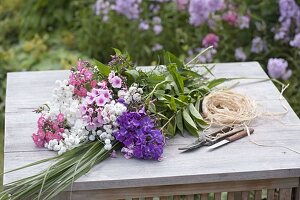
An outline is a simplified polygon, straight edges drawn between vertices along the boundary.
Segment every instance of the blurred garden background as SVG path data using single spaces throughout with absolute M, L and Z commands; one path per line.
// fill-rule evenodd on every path
M 284 94 L 296 113 L 300 115 L 300 6 L 300 0 L 143 0 L 61 0 L 57 1 L 45 0 L 0 0 L 0 110 L 1 114 L 0 127 L 1 150 L 0 155 L 1 166 L 3 166 L 3 140 L 6 78 L 7 72 L 19 71 L 40 70 L 68 69 L 75 64 L 77 59 L 97 59 L 103 62 L 109 61 L 114 48 L 128 51 L 138 65 L 156 65 L 159 61 L 159 57 L 163 50 L 168 50 L 186 61 L 207 46 L 214 45 L 214 50 L 199 58 L 202 63 L 219 62 L 229 62 L 258 61 L 270 76 L 290 85 Z

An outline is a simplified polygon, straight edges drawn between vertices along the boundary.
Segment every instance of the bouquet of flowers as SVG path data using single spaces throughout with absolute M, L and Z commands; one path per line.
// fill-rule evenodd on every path
M 196 72 L 193 68 L 197 57 L 185 64 L 168 51 L 164 55 L 164 65 L 154 67 L 146 72 L 134 66 L 128 54 L 116 50 L 116 55 L 112 56 L 112 60 L 106 65 L 97 61 L 92 64 L 88 62 L 79 60 L 76 67 L 71 69 L 68 80 L 56 81 L 56 87 L 53 91 L 52 100 L 35 110 L 40 116 L 37 123 L 37 132 L 33 133 L 32 138 L 36 146 L 59 152 L 57 156 L 39 161 L 23 167 L 28 167 L 49 161 L 49 167 L 40 173 L 8 184 L 4 191 L 0 193 L 0 199 L 51 199 L 70 185 L 81 176 L 88 172 L 91 168 L 110 156 L 116 156 L 115 151 L 120 150 L 126 158 L 163 160 L 163 148 L 167 143 L 166 136 L 171 137 L 178 133 L 182 134 L 184 130 L 197 137 L 199 131 L 207 124 L 201 115 L 200 106 L 202 99 L 210 93 L 211 89 L 227 80 L 223 78 L 219 79 L 208 79 L 205 75 L 211 72 L 205 65 L 201 73 Z

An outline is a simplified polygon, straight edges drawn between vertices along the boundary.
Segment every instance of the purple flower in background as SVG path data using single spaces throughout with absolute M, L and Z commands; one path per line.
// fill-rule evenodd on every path
M 266 45 L 264 41 L 259 37 L 255 37 L 252 41 L 251 52 L 255 53 L 259 53 L 263 51 L 264 50 L 266 50 Z
M 202 44 L 205 48 L 206 47 L 212 46 L 216 48 L 218 46 L 219 38 L 216 34 L 212 33 L 207 34 L 204 38 L 203 37 Z
M 150 117 L 146 115 L 145 111 L 143 110 L 137 112 L 127 112 L 123 113 L 120 117 L 118 117 L 117 121 L 119 125 L 119 130 L 113 134 L 119 142 L 120 141 L 125 145 L 121 151 L 125 153 L 125 157 L 128 158 L 135 157 L 141 159 L 152 159 L 157 160 L 161 159 L 165 142 L 161 131 L 155 128 L 154 124 Z
M 224 0 L 191 0 L 189 5 L 189 9 L 188 9 L 190 16 L 189 20 L 190 24 L 195 25 L 193 26 L 198 26 L 204 23 L 208 20 L 210 14 L 222 9 L 225 7 L 224 4 Z
M 163 28 L 161 24 L 161 18 L 157 16 L 153 17 L 152 21 L 154 25 L 153 28 L 153 30 L 157 36 L 159 34 L 162 32 Z
M 157 43 L 152 47 L 152 51 L 158 51 L 164 48 L 163 47 L 161 44 Z
M 142 30 L 148 30 L 149 28 L 149 24 L 145 21 L 141 21 L 139 25 L 139 29 Z
M 300 8 L 296 3 L 294 0 L 279 0 L 280 17 L 279 18 L 280 26 L 278 30 L 277 28 L 274 38 L 277 40 L 283 40 L 287 42 L 291 39 L 290 36 L 290 28 L 293 27 L 296 29 L 291 31 L 299 34 L 300 30 Z
M 189 0 L 176 0 L 177 5 L 177 9 L 182 11 L 187 9 L 187 7 Z
M 154 25 L 153 29 L 156 35 L 160 34 L 162 32 L 163 28 L 161 25 Z
M 246 16 L 240 16 L 238 20 L 238 25 L 240 29 L 247 29 L 249 28 L 250 18 L 251 17 L 244 15 Z
M 299 33 L 295 35 L 294 39 L 290 41 L 290 45 L 293 47 L 299 48 L 300 50 L 300 33 Z
M 141 2 L 141 0 L 116 0 L 115 3 L 116 4 L 112 7 L 113 9 L 114 10 L 120 14 L 124 15 L 129 19 L 138 19 L 139 17 L 140 10 L 139 5 Z
M 240 61 L 244 61 L 248 58 L 247 57 L 245 53 L 246 52 L 244 52 L 242 47 L 238 47 L 240 48 L 236 48 L 235 51 L 235 59 Z
M 270 58 L 268 62 L 267 68 L 268 70 L 268 74 L 273 78 L 281 78 L 285 80 L 290 79 L 288 78 L 292 75 L 292 71 L 287 69 L 288 65 L 287 61 L 281 58 Z
M 157 14 L 159 12 L 160 8 L 160 6 L 155 4 L 150 4 L 149 7 L 149 9 L 152 13 Z
M 234 11 L 229 11 L 225 13 L 224 13 L 222 17 L 224 21 L 225 21 L 229 24 L 233 26 L 235 26 L 237 24 L 238 16 L 236 12 Z
M 105 0 L 97 0 L 94 5 L 95 14 L 98 16 L 102 16 L 102 20 L 104 21 L 108 21 L 108 16 L 110 9 L 111 11 L 111 6 L 109 1 Z

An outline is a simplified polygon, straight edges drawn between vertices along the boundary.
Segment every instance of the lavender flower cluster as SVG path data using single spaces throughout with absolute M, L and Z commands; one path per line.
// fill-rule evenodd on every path
M 135 157 L 141 159 L 152 159 L 157 160 L 161 159 L 165 142 L 164 141 L 164 137 L 161 131 L 155 128 L 154 123 L 150 117 L 145 114 L 144 108 L 138 112 L 127 112 L 123 113 L 120 117 L 118 117 L 117 121 L 119 125 L 119 129 L 114 135 L 116 139 L 124 144 L 124 146 L 121 151 L 125 153 L 125 157 L 128 158 Z
M 210 14 L 222 9 L 225 7 L 224 0 L 191 0 L 189 6 L 188 10 L 190 15 L 190 19 L 189 20 L 190 24 L 195 25 L 193 26 L 198 26 L 206 22 L 207 22 L 208 19 Z
M 277 40 L 282 40 L 286 42 L 290 42 L 290 45 L 294 47 L 300 48 L 300 35 L 299 37 L 300 31 L 300 7 L 296 4 L 295 0 L 279 0 L 280 15 L 279 19 L 280 25 L 279 29 L 276 31 L 275 38 Z M 291 33 L 296 33 L 293 40 L 291 40 L 293 36 L 292 37 Z M 294 28 L 294 30 L 290 29 Z

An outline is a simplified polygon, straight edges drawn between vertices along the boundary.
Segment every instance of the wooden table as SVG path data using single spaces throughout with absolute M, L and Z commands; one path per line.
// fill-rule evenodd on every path
M 262 116 L 255 120 L 252 125 L 256 132 L 250 137 L 255 142 L 274 147 L 262 147 L 250 142 L 249 138 L 244 138 L 225 147 L 209 152 L 204 148 L 185 154 L 180 153 L 177 149 L 192 142 L 195 138 L 179 136 L 169 141 L 164 153 L 165 158 L 162 162 L 138 160 L 134 159 L 126 160 L 121 155 L 117 158 L 110 158 L 97 166 L 89 173 L 75 182 L 73 188 L 72 199 L 118 199 L 162 196 L 161 199 L 167 199 L 166 196 L 175 195 L 173 199 L 179 199 L 179 195 L 187 195 L 185 199 L 194 199 L 193 194 L 202 194 L 202 199 L 207 199 L 207 193 L 215 192 L 215 199 L 220 199 L 220 192 L 228 192 L 228 199 L 240 198 L 247 199 L 248 191 L 254 191 L 256 199 L 261 199 L 261 192 L 263 188 L 268 189 L 268 198 L 273 199 L 275 188 L 280 188 L 279 196 L 283 199 L 299 198 L 299 190 L 294 188 L 299 188 L 300 166 L 300 155 L 280 146 L 285 146 L 300 152 L 300 121 L 286 100 L 279 101 L 280 93 L 271 81 L 261 82 L 254 80 L 241 80 L 239 85 L 233 89 L 248 95 L 257 101 L 260 112 L 284 112 L 282 104 L 288 108 L 288 113 L 281 117 L 272 117 Z M 45 158 L 56 155 L 55 153 L 35 147 L 31 139 L 31 135 L 37 128 L 37 121 L 38 115 L 31 111 L 50 99 L 55 80 L 68 78 L 68 71 L 42 71 L 40 72 L 29 72 L 9 73 L 7 83 L 7 95 L 5 115 L 6 119 L 5 128 L 5 171 Z M 217 64 L 213 71 L 217 77 L 241 77 L 268 78 L 265 73 L 257 62 L 247 62 L 245 63 L 233 63 Z M 28 169 L 4 175 L 4 184 L 40 171 L 45 165 Z M 69 193 L 65 192 L 57 199 L 67 199 Z

